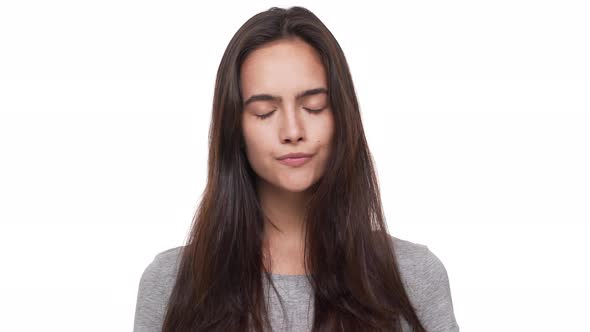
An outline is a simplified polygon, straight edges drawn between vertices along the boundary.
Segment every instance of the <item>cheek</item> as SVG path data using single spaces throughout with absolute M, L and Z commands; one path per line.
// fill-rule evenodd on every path
M 258 168 L 262 166 L 267 162 L 266 160 L 272 155 L 271 146 L 267 145 L 270 140 L 266 135 L 264 131 L 259 129 L 254 128 L 250 128 L 244 127 L 245 152 L 248 159 L 253 168 Z
M 328 115 L 321 124 L 317 131 L 319 134 L 317 137 L 317 143 L 321 148 L 325 149 L 329 149 L 331 145 L 333 139 L 334 131 L 334 122 L 333 118 L 331 114 Z

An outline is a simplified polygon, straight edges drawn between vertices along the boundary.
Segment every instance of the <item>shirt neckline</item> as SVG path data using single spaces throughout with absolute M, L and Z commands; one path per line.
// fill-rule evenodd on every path
M 304 274 L 291 275 L 287 274 L 282 274 L 270 273 L 270 276 L 274 279 L 287 279 L 291 280 L 296 279 L 304 279 L 308 276 Z

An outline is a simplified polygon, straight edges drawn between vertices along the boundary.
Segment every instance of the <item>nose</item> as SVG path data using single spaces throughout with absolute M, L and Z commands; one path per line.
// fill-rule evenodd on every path
M 287 107 L 283 113 L 281 122 L 280 135 L 281 142 L 287 144 L 305 140 L 305 131 L 300 114 L 298 114 L 298 110 L 293 107 Z

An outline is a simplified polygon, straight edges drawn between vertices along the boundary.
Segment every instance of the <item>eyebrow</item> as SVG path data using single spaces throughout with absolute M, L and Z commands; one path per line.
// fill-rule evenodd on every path
M 244 102 L 244 107 L 253 102 L 258 101 L 271 101 L 282 102 L 282 97 L 268 94 L 258 94 L 252 96 Z M 296 100 L 309 96 L 324 93 L 328 92 L 326 88 L 316 88 L 301 92 L 296 95 Z

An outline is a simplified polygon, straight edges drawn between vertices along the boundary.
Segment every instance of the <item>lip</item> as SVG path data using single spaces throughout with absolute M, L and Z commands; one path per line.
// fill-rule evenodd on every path
M 298 153 L 291 153 L 283 155 L 278 158 L 277 159 L 281 160 L 289 158 L 299 158 L 310 157 L 313 155 L 308 153 L 296 152 Z
M 279 162 L 286 165 L 291 166 L 300 166 L 304 164 L 310 160 L 313 156 L 312 154 L 302 153 L 291 153 L 282 156 L 278 158 Z

